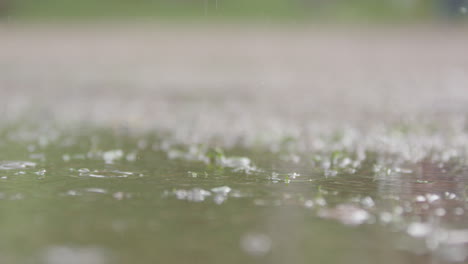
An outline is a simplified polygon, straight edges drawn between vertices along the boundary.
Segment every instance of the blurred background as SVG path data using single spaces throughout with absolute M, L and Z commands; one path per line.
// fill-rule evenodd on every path
M 175 18 L 180 19 L 195 18 L 254 19 L 258 20 L 267 19 L 286 19 L 293 20 L 302 19 L 343 20 L 390 20 L 394 19 L 417 20 L 439 17 L 461 17 L 466 11 L 467 0 L 391 0 L 383 1 L 361 0 L 352 0 L 348 1 L 340 0 L 325 1 L 321 0 L 177 0 L 173 1 L 167 0 L 140 0 L 136 1 L 122 0 L 101 0 L 97 1 L 89 0 L 76 1 L 70 0 L 45 0 L 40 2 L 32 0 L 0 0 L 0 11 L 3 17 L 8 16 L 18 18 L 78 18 L 82 17 L 91 18 L 128 17 L 163 18 Z
M 408 90 L 424 95 L 418 104 L 426 106 L 422 112 L 436 105 L 451 106 L 461 104 L 466 94 L 449 83 L 458 83 L 465 69 L 464 56 L 468 0 L 391 0 L 383 1 L 361 0 L 158 0 L 59 0 L 0 0 L 0 37 L 4 48 L 0 50 L 0 84 L 5 93 L 4 99 L 16 108 L 21 105 L 5 98 L 12 96 L 20 98 L 29 106 L 37 104 L 50 108 L 53 116 L 64 112 L 54 108 L 61 102 L 100 102 L 103 97 L 97 95 L 119 90 L 114 96 L 120 101 L 128 101 L 127 93 L 139 99 L 159 98 L 165 102 L 174 98 L 198 98 L 214 97 L 228 100 L 250 98 L 253 105 L 260 105 L 265 93 L 272 95 L 264 104 L 272 106 L 274 101 L 301 101 L 305 92 L 314 95 L 309 99 L 315 103 L 292 104 L 286 107 L 294 112 L 308 112 L 316 105 L 343 105 L 358 111 L 364 109 L 381 112 L 400 110 L 413 105 L 408 102 Z M 62 100 L 49 104 L 45 103 L 51 94 L 63 96 Z M 89 95 L 91 100 L 74 100 Z M 389 96 L 395 98 L 390 106 L 387 100 Z M 45 100 L 33 100 L 35 94 Z M 90 107 L 76 107 L 83 112 Z M 439 94 L 442 88 L 449 92 Z M 347 99 L 338 95 L 348 94 Z
M 264 112 L 265 116 L 257 119 L 268 120 L 268 116 L 278 117 L 284 114 L 292 117 L 318 115 L 328 120 L 349 119 L 353 112 L 361 119 L 364 113 L 377 113 L 378 119 L 385 119 L 383 114 L 456 110 L 463 108 L 467 95 L 459 84 L 466 81 L 466 42 L 467 0 L 390 0 L 386 1 L 354 0 L 147 0 L 130 1 L 126 0 L 42 0 L 0 0 L 0 37 L 2 44 L 0 51 L 0 86 L 2 90 L 3 112 L 13 117 L 20 113 L 43 113 L 54 118 L 96 120 L 100 123 L 112 120 L 128 122 L 137 120 L 146 125 L 154 123 L 145 121 L 147 114 L 157 112 L 154 105 L 169 104 L 165 111 L 176 113 L 176 119 L 206 109 L 205 116 L 220 115 L 206 120 L 219 120 L 229 113 L 245 117 L 244 111 Z M 218 103 L 238 104 L 230 109 Z M 26 111 L 33 106 L 38 107 L 44 111 Z M 167 124 L 170 128 L 179 129 L 176 124 Z M 412 95 L 418 95 L 419 100 L 415 103 Z

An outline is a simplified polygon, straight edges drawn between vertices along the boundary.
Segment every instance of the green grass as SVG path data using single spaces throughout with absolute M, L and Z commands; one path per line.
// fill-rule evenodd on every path
M 417 1 L 415 5 L 410 8 L 405 8 L 394 1 L 379 1 L 361 0 L 339 1 L 285 0 L 160 0 L 138 0 L 134 1 L 124 0 L 83 0 L 79 1 L 67 0 L 44 0 L 40 1 L 30 0 L 19 0 L 11 3 L 5 13 L 12 17 L 25 18 L 134 18 L 199 18 L 254 19 L 327 19 L 337 20 L 346 19 L 365 20 L 369 19 L 376 20 L 399 19 L 420 19 L 430 16 L 431 5 L 429 1 Z

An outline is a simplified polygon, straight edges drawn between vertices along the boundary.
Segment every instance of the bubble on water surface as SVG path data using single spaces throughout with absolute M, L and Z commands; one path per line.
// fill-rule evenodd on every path
M 244 235 L 241 239 L 240 244 L 243 251 L 250 255 L 259 257 L 265 255 L 270 252 L 272 244 L 270 237 L 265 234 L 252 233 Z
M 17 169 L 32 168 L 36 166 L 36 163 L 32 162 L 24 161 L 0 161 L 0 170 L 12 170 Z

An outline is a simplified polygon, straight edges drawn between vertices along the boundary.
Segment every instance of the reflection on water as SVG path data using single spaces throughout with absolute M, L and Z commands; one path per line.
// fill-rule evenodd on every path
M 347 143 L 347 136 L 342 136 L 328 149 L 302 151 L 294 146 L 294 138 L 279 142 L 275 153 L 268 148 L 254 147 L 213 148 L 208 144 L 183 144 L 167 135 L 161 136 L 155 132 L 140 134 L 111 129 L 90 128 L 79 130 L 49 127 L 51 137 L 31 137 L 47 130 L 30 127 L 4 127 L 2 131 L 0 161 L 0 206 L 2 210 L 0 237 L 0 262 L 5 263 L 135 263 L 185 263 L 190 262 L 221 263 L 395 263 L 449 263 L 464 262 L 468 259 L 467 170 L 461 159 L 439 157 L 444 150 L 422 155 L 423 159 L 412 163 L 413 158 L 405 159 L 406 151 L 372 147 L 366 149 Z M 395 137 L 387 136 L 386 141 L 403 142 L 402 135 Z M 427 146 L 421 145 L 410 151 L 425 151 Z M 285 155 L 298 158 L 285 159 Z

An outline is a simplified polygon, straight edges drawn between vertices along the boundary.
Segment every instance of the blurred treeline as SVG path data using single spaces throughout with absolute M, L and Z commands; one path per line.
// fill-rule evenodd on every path
M 373 0 L 0 0 L 0 16 L 24 18 L 98 18 L 121 17 L 176 18 L 223 18 L 242 19 L 246 18 L 255 19 L 307 19 L 340 20 L 358 19 L 365 20 L 393 20 L 400 19 L 409 20 L 428 19 L 436 17 L 464 17 L 468 0 L 387 0 L 383 1 Z

